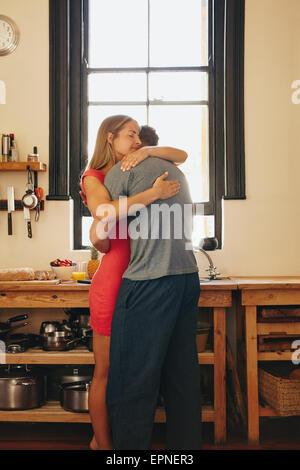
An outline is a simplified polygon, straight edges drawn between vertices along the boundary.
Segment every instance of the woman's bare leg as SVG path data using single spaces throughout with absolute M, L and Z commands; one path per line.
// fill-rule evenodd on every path
M 94 436 L 90 444 L 90 448 L 94 450 L 112 450 L 113 448 L 110 432 L 109 421 L 106 405 L 106 389 L 109 365 L 110 336 L 101 335 L 93 332 L 93 348 L 95 363 L 94 373 L 89 394 L 89 411 L 94 432 Z

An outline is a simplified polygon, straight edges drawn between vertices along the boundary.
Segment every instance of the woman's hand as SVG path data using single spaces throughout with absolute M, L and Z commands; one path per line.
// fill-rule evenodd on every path
M 152 188 L 155 192 L 156 196 L 160 199 L 167 199 L 179 193 L 180 187 L 180 183 L 176 180 L 169 180 L 165 181 L 165 179 L 168 175 L 168 172 L 165 172 L 165 173 L 158 177 L 155 181 L 152 187 Z
M 133 167 L 134 167 L 144 160 L 149 156 L 149 148 L 147 147 L 143 147 L 133 152 L 129 153 L 123 157 L 121 166 L 121 170 L 125 171 L 129 170 Z

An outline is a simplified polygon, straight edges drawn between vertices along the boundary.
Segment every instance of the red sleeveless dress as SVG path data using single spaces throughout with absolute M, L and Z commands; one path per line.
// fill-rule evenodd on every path
M 122 275 L 127 268 L 130 260 L 130 240 L 128 236 L 126 239 L 110 239 L 110 251 L 103 255 L 102 259 L 98 268 L 92 279 L 89 295 L 90 323 L 92 330 L 99 334 L 110 336 L 111 332 L 111 322 L 117 296 L 122 280 Z M 102 183 L 104 183 L 105 175 L 99 170 L 86 170 L 81 179 L 82 197 L 84 201 L 85 195 L 83 180 L 85 176 L 95 176 Z M 119 222 L 116 225 L 116 236 L 118 236 L 119 230 Z

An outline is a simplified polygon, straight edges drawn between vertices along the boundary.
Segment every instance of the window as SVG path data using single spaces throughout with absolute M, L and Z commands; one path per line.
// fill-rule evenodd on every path
M 242 60 L 236 63 L 237 46 L 234 39 L 243 37 L 243 28 L 237 29 L 237 25 L 243 24 L 243 2 L 235 0 L 163 0 L 109 0 L 50 0 L 51 96 L 56 99 L 51 110 L 53 127 L 50 138 L 50 193 L 47 199 L 74 198 L 74 249 L 89 244 L 88 231 L 91 221 L 89 211 L 82 205 L 78 192 L 79 174 L 92 154 L 99 125 L 104 118 L 113 114 L 129 114 L 141 124 L 147 123 L 157 129 L 160 145 L 176 146 L 189 152 L 189 158 L 181 167 L 189 182 L 195 209 L 195 243 L 203 236 L 216 236 L 222 245 L 222 198 L 244 197 L 243 166 L 243 134 L 236 129 L 243 129 L 242 88 Z M 225 51 L 236 60 L 225 60 Z M 64 158 L 58 161 L 57 153 L 64 154 Z M 239 111 L 239 124 L 233 121 Z M 224 109 L 228 116 L 225 127 Z M 66 88 L 60 84 L 64 76 Z M 236 134 L 242 136 L 236 143 Z M 228 136 L 235 139 L 234 146 Z M 230 35 L 225 28 L 230 25 Z M 229 87 L 224 87 L 227 78 Z M 243 41 L 240 48 L 243 53 Z

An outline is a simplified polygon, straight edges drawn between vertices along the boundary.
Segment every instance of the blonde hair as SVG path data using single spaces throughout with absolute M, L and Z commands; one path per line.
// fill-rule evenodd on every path
M 87 165 L 86 169 L 100 169 L 111 163 L 114 165 L 116 163 L 116 159 L 114 151 L 112 145 L 108 142 L 107 137 L 109 131 L 114 135 L 113 139 L 117 137 L 120 130 L 129 122 L 135 120 L 127 115 L 113 115 L 103 120 L 98 130 L 97 135 L 93 156 Z

